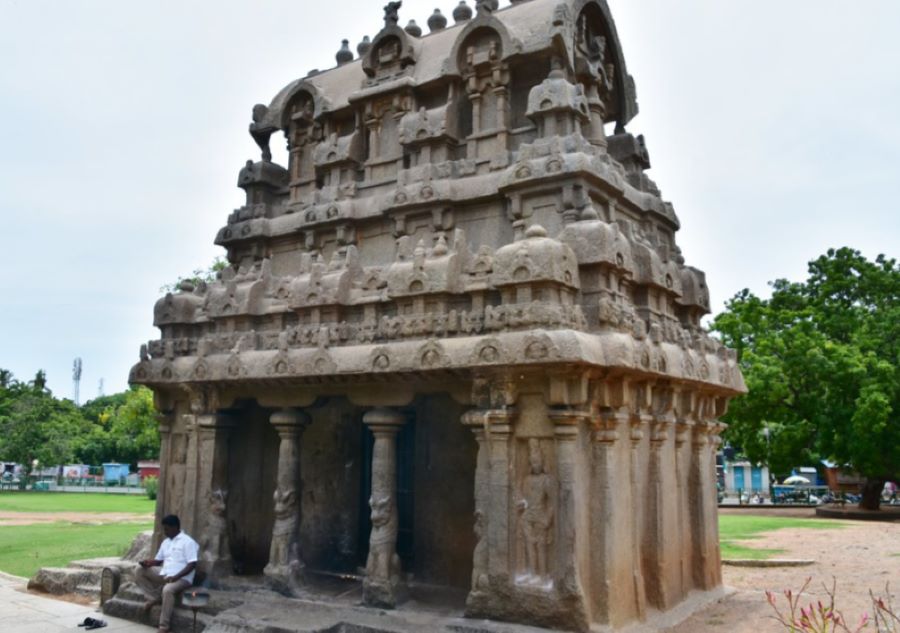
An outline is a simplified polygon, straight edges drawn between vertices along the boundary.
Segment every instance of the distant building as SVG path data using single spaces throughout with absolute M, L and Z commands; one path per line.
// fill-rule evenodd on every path
M 118 483 L 129 475 L 130 469 L 128 464 L 110 463 L 103 463 L 103 478 L 104 482 L 109 483 L 113 482 Z
M 858 492 L 865 479 L 858 473 L 846 467 L 842 467 L 835 463 L 823 460 L 825 484 L 833 491 L 849 492 L 854 493 Z
M 791 472 L 791 476 L 802 476 L 809 480 L 810 485 L 821 486 L 826 485 L 826 481 L 819 473 L 815 467 L 808 466 L 804 467 L 802 466 L 793 468 Z
M 157 461 L 139 461 L 137 465 L 138 469 L 138 473 L 141 481 L 150 476 L 159 477 L 160 469 L 160 463 Z
M 747 461 L 726 461 L 724 471 L 725 492 L 736 494 L 740 492 L 757 493 L 768 496 L 770 492 L 770 479 L 768 466 L 762 465 L 754 465 Z

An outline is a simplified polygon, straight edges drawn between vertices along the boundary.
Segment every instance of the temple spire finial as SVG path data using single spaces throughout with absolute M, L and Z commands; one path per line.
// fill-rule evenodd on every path
M 476 0 L 476 11 L 478 14 L 491 13 L 495 11 L 499 8 L 499 0 Z
M 392 1 L 387 3 L 384 8 L 384 20 L 386 26 L 393 24 L 396 25 L 399 21 L 399 10 L 402 5 L 402 0 Z

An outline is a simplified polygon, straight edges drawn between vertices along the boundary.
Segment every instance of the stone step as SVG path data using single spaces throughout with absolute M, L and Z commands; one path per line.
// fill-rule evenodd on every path
M 93 598 L 98 598 L 100 594 L 101 589 L 99 584 L 82 584 L 75 587 L 74 593 L 85 596 Z
M 100 571 L 80 568 L 59 568 L 47 567 L 39 570 L 28 582 L 28 589 L 40 591 L 55 595 L 75 593 L 76 587 L 82 585 L 99 584 Z
M 144 602 L 143 594 L 139 594 L 139 600 L 121 598 L 122 590 L 116 596 L 105 603 L 102 608 L 104 614 L 152 626 L 157 626 L 159 619 L 161 607 L 157 605 L 152 608 L 148 614 L 143 608 Z M 177 606 L 173 614 L 171 628 L 180 631 L 193 631 L 194 619 L 194 614 L 192 610 L 186 607 Z M 214 615 L 198 612 L 196 618 L 196 629 L 198 633 L 205 630 L 213 620 Z M 134 596 L 130 592 L 128 596 Z
M 95 570 L 100 571 L 106 567 L 114 567 L 125 568 L 136 567 L 136 564 L 129 561 L 123 561 L 123 559 L 116 557 L 103 557 L 101 558 L 86 559 L 71 561 L 67 566 L 68 568 L 77 569 Z

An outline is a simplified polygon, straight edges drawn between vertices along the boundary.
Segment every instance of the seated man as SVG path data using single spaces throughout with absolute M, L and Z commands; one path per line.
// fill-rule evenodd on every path
M 170 629 L 170 622 L 177 594 L 193 584 L 198 557 L 198 544 L 188 535 L 180 530 L 180 519 L 174 515 L 167 515 L 161 522 L 166 539 L 162 542 L 155 558 L 141 561 L 140 567 L 135 576 L 135 582 L 148 598 L 144 606 L 147 613 L 155 604 L 162 604 L 159 626 L 160 633 L 168 633 Z M 161 569 L 158 573 L 151 568 L 161 565 Z

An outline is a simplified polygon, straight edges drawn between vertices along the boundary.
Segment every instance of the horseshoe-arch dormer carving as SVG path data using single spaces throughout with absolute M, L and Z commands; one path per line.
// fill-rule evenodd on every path
M 593 95 L 592 112 L 606 122 L 616 121 L 616 133 L 623 132 L 625 127 L 638 113 L 634 79 L 628 74 L 620 40 L 606 0 L 576 0 L 574 7 L 575 22 L 573 51 L 574 55 L 574 66 L 579 79 L 584 85 L 590 101 Z
M 375 37 L 371 46 L 362 58 L 362 68 L 371 83 L 380 83 L 404 74 L 407 68 L 416 63 L 416 54 L 414 38 L 393 22 L 387 22 L 385 26 Z
M 498 42 L 497 49 L 497 60 L 504 61 L 521 50 L 521 43 L 516 40 L 501 21 L 489 13 L 479 13 L 475 19 L 469 21 L 458 35 L 448 58 L 447 74 L 463 76 L 465 72 L 467 57 L 467 48 L 485 37 L 489 40 L 494 39 Z
M 321 138 L 322 134 L 319 118 L 324 109 L 316 87 L 309 83 L 300 81 L 286 98 L 282 109 L 280 124 L 288 140 L 291 202 L 299 201 L 307 191 L 314 187 L 316 177 L 312 159 L 316 144 Z

